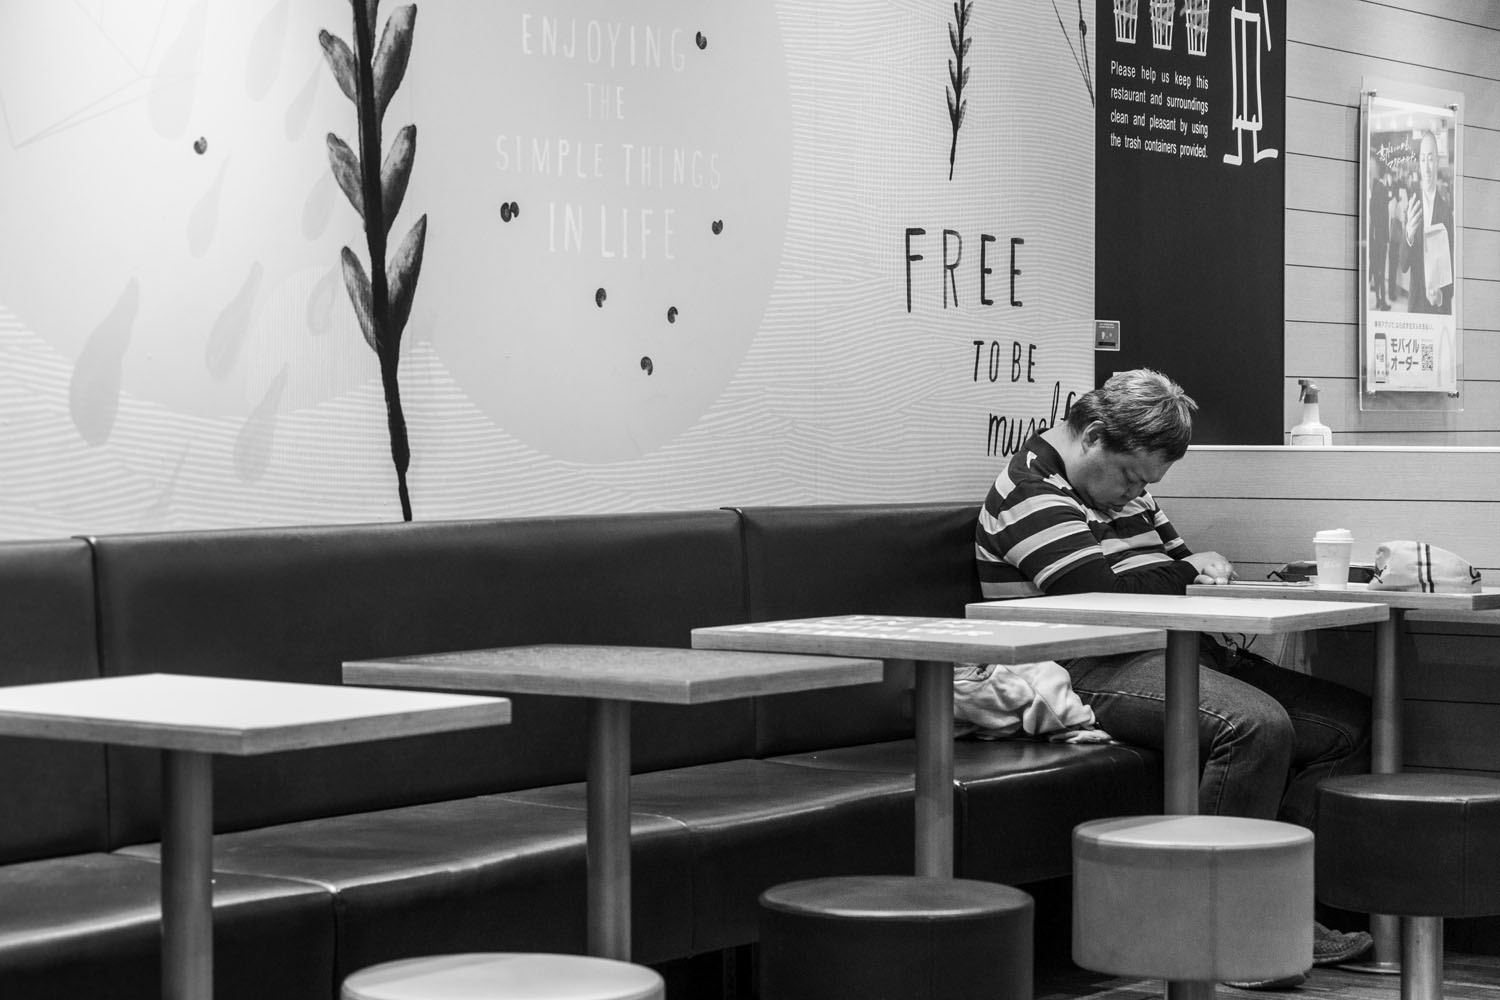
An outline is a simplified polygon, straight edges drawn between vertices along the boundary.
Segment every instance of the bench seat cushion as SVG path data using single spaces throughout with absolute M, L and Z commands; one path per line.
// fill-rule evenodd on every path
M 954 743 L 956 875 L 1015 885 L 1069 874 L 1071 867 L 1070 841 L 1073 827 L 1086 820 L 1161 811 L 1163 799 L 1160 754 L 1124 744 L 1077 745 L 1020 740 L 987 741 L 962 739 Z M 807 768 L 911 776 L 916 747 L 910 739 L 776 757 L 775 762 Z
M 157 1000 L 161 995 L 160 865 L 120 854 L 92 853 L 0 866 L 0 996 L 8 1000 L 108 997 L 112 1000 Z M 316 885 L 249 876 L 221 875 L 213 883 L 216 1000 L 328 1000 L 335 989 L 333 896 Z
M 636 775 L 631 784 L 632 810 L 672 819 L 688 831 L 692 854 L 692 954 L 716 950 L 755 941 L 759 893 L 775 884 L 803 878 L 847 874 L 910 874 L 914 865 L 914 803 L 912 775 L 842 772 L 745 759 Z M 577 784 L 516 793 L 529 801 L 576 805 L 584 801 L 585 785 Z
M 547 951 L 583 953 L 586 946 L 585 810 L 571 805 L 531 804 L 506 793 L 280 825 L 215 836 L 215 871 L 254 874 L 324 886 L 336 900 L 339 977 L 380 962 L 436 953 L 468 951 Z M 682 826 L 659 816 L 640 814 L 633 817 L 634 941 L 639 960 L 656 961 L 689 953 L 690 846 Z M 156 857 L 158 844 L 125 849 L 133 855 Z

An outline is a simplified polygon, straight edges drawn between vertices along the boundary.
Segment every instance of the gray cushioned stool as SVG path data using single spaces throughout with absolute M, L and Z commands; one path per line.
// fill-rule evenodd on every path
M 365 968 L 345 978 L 341 994 L 342 1000 L 665 1000 L 664 981 L 655 971 L 640 965 L 605 958 L 539 953 L 472 953 L 429 956 L 395 961 Z
M 1304 973 L 1313 966 L 1314 837 L 1306 828 L 1273 821 L 1222 816 L 1153 815 L 1091 821 L 1074 828 L 1073 959 L 1081 967 L 1106 973 L 1166 980 L 1168 998 L 1212 997 L 1219 981 L 1265 981 Z
M 1027 893 L 1007 886 L 971 880 L 909 876 L 845 876 L 791 882 L 768 889 L 760 897 L 760 995 L 763 1000 L 869 1000 L 880 997 L 900 997 L 904 1000 L 1031 999 L 1032 991 L 1033 900 Z
M 1401 773 L 1336 777 L 1319 784 L 1317 831 L 1317 887 L 1320 900 L 1353 911 L 1394 915 L 1400 918 L 1402 998 L 1433 998 L 1442 996 L 1443 918 L 1485 916 L 1500 913 L 1500 780 L 1486 777 L 1432 773 Z

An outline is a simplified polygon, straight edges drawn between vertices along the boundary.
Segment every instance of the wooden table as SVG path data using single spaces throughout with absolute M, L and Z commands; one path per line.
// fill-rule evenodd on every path
M 916 874 L 951 878 L 953 874 L 953 663 L 1018 663 L 1163 648 L 1167 636 L 1158 629 L 1119 628 L 1012 621 L 1004 623 L 926 617 L 849 615 L 693 629 L 692 640 L 694 647 L 867 656 L 886 661 L 915 661 L 914 722 L 915 730 Z
M 1199 703 L 1198 654 L 1201 631 L 1269 634 L 1383 620 L 1390 614 L 1384 605 L 1364 603 L 1318 602 L 1202 596 L 1113 593 L 1088 593 L 970 604 L 967 610 L 970 618 L 1040 620 L 1167 628 L 1164 754 L 1166 813 L 1196 814 L 1199 781 L 1197 708 Z
M 590 713 L 587 776 L 587 877 L 588 949 L 593 955 L 627 961 L 631 959 L 630 820 L 630 706 L 633 701 L 688 705 L 755 696 L 879 682 L 884 667 L 877 660 L 664 648 L 575 645 L 539 645 L 463 651 L 369 661 L 355 661 L 344 664 L 344 680 L 352 683 L 589 698 Z
M 1413 591 L 1371 590 L 1367 584 L 1349 583 L 1346 589 L 1320 589 L 1313 583 L 1270 582 L 1239 582 L 1223 586 L 1199 585 L 1187 587 L 1187 594 L 1332 602 L 1380 603 L 1390 609 L 1389 617 L 1374 623 L 1375 650 L 1372 683 L 1372 773 L 1394 773 L 1401 770 L 1403 757 L 1398 637 L 1409 610 L 1431 620 L 1465 616 L 1470 613 L 1500 609 L 1500 588 L 1485 588 L 1475 593 L 1425 593 Z M 1391 915 L 1371 915 L 1370 928 L 1374 943 L 1372 959 L 1354 966 L 1369 971 L 1397 974 L 1400 970 L 1400 928 L 1398 919 Z
M 161 857 L 163 997 L 167 1000 L 205 1000 L 212 996 L 213 969 L 212 864 L 212 754 L 255 755 L 509 723 L 510 703 L 504 699 L 182 675 L 144 674 L 0 688 L 0 734 L 154 748 L 163 750 L 163 784 Z

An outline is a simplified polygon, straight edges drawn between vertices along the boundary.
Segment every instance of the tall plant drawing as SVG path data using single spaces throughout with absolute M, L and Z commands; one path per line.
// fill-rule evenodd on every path
M 408 66 L 417 7 L 411 4 L 398 7 L 388 16 L 377 47 L 374 43 L 379 0 L 351 0 L 355 48 L 323 29 L 318 40 L 339 87 L 357 108 L 358 152 L 333 133 L 328 133 L 327 144 L 333 176 L 363 221 L 370 264 L 368 276 L 360 257 L 347 246 L 340 251 L 344 280 L 366 342 L 377 355 L 386 405 L 389 436 L 403 518 L 410 522 L 412 511 L 407 481 L 410 453 L 398 379 L 401 338 L 411 310 L 422 261 L 427 225 L 427 215 L 422 214 L 387 261 L 388 236 L 406 193 L 416 149 L 416 127 L 409 123 L 400 129 L 382 160 L 382 118 Z
M 1095 100 L 1088 57 L 1087 40 L 1087 23 L 1083 15 L 1082 0 L 1078 2 L 1079 15 L 1078 26 L 1078 46 L 1075 48 L 1062 19 L 1055 0 L 1053 0 L 1054 12 L 1074 60 L 1080 71 L 1089 97 L 1091 106 L 1095 105 Z
M 967 33 L 969 18 L 972 10 L 973 0 L 956 0 L 953 4 L 954 23 L 949 25 L 950 43 L 954 56 L 948 63 L 950 85 L 946 91 L 948 111 L 952 130 L 952 143 L 950 149 L 950 168 L 949 181 L 953 178 L 959 132 L 965 115 L 967 99 L 963 97 L 963 91 L 968 81 L 970 69 L 964 62 L 972 40 Z

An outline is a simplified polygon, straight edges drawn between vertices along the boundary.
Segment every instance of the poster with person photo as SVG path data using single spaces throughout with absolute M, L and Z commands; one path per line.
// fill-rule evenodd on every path
M 1367 83 L 1362 116 L 1360 311 L 1361 377 L 1366 397 L 1382 393 L 1434 393 L 1456 397 L 1461 371 L 1461 126 L 1458 95 L 1439 94 L 1387 83 L 1371 86 Z

